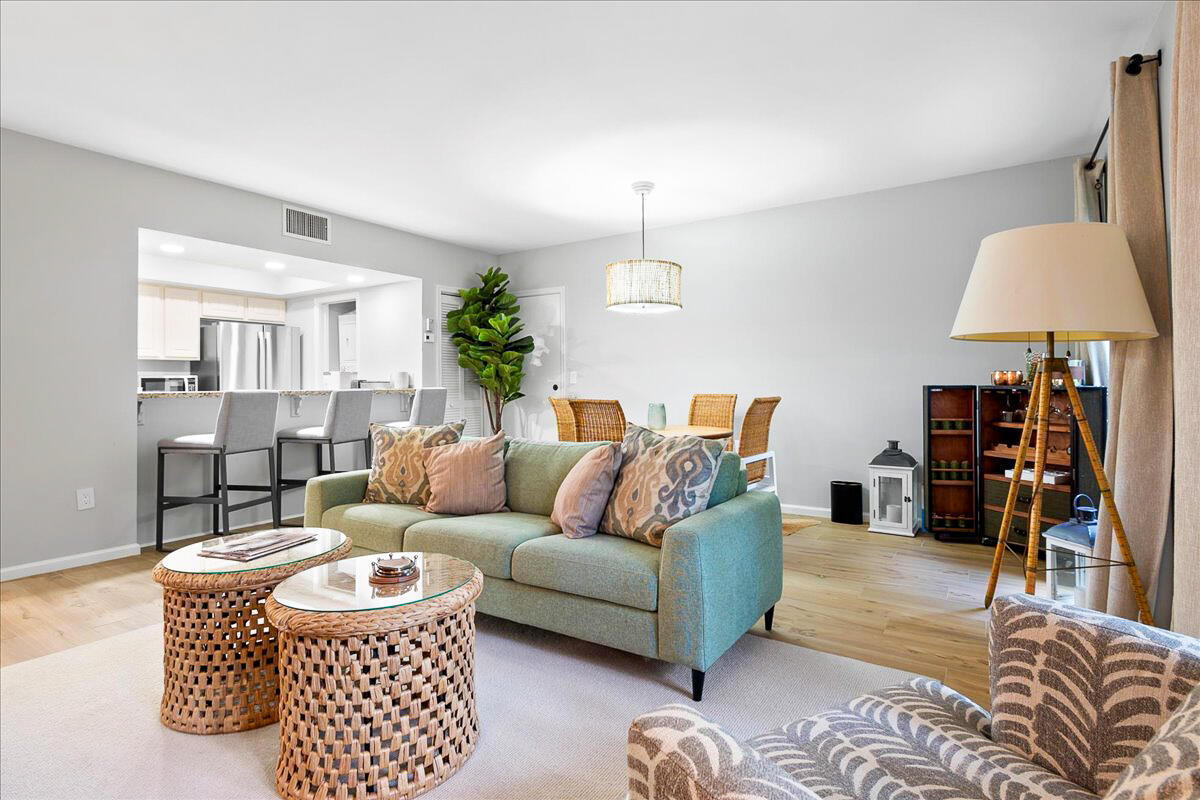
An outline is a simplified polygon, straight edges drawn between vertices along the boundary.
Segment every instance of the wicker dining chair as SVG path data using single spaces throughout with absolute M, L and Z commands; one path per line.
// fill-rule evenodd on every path
M 613 400 L 581 399 L 570 399 L 570 404 L 574 416 L 577 439 L 582 442 L 599 441 L 622 441 L 625 433 L 626 419 L 619 401 Z
M 780 396 L 755 398 L 744 416 L 738 449 L 738 453 L 746 467 L 748 484 L 752 485 L 765 479 L 768 460 L 770 463 L 771 486 L 776 486 L 776 480 L 774 453 L 768 449 L 770 423 L 776 407 L 781 401 Z
M 734 417 L 737 398 L 737 394 L 695 394 L 692 398 L 688 421 L 689 425 L 727 428 L 732 431 L 734 427 Z M 732 437 L 726 440 L 726 449 L 732 450 Z
M 576 428 L 575 417 L 570 402 L 567 398 L 551 396 L 549 401 L 555 413 L 557 422 L 558 438 L 559 442 L 574 442 L 579 441 Z

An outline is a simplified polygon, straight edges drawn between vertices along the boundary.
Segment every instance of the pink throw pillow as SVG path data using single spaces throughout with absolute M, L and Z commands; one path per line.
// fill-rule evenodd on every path
M 424 467 L 428 478 L 430 495 L 423 509 L 435 513 L 464 515 L 505 511 L 506 489 L 504 475 L 504 433 L 500 432 L 489 438 L 430 448 L 423 450 Z
M 551 521 L 560 527 L 567 538 L 582 538 L 596 534 L 621 464 L 621 445 L 617 442 L 594 448 L 582 457 L 569 472 L 557 492 L 551 517 Z

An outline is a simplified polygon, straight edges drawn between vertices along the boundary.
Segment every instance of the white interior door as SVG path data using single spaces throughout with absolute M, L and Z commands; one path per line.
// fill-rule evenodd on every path
M 473 373 L 460 367 L 457 362 L 458 354 L 451 340 L 446 321 L 446 314 L 461 307 L 462 301 L 457 289 L 438 286 L 438 383 L 447 390 L 445 422 L 464 421 L 464 435 L 483 435 L 483 412 L 481 390 Z
M 534 337 L 535 350 L 526 356 L 524 367 L 525 375 L 521 390 L 526 396 L 513 403 L 505 413 L 506 426 L 515 435 L 527 439 L 557 441 L 557 427 L 555 415 L 546 399 L 551 396 L 565 394 L 566 366 L 565 290 L 561 287 L 513 291 L 519 299 L 520 309 L 517 315 L 525 325 L 523 333 Z

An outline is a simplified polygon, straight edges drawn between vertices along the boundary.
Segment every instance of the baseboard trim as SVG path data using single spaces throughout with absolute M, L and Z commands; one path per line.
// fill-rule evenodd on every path
M 136 542 L 115 547 L 91 551 L 0 568 L 0 582 L 97 563 L 140 554 L 141 548 Z
M 781 508 L 784 513 L 829 519 L 831 516 L 831 509 L 827 508 L 801 505 L 781 504 Z

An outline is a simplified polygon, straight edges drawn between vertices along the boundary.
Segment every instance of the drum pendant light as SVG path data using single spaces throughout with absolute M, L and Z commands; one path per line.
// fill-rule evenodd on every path
M 681 309 L 681 264 L 669 261 L 645 258 L 645 197 L 655 186 L 650 182 L 637 182 L 632 185 L 633 191 L 641 197 L 642 219 L 642 257 L 611 262 L 606 265 L 606 305 L 609 310 L 631 313 L 662 313 Z

